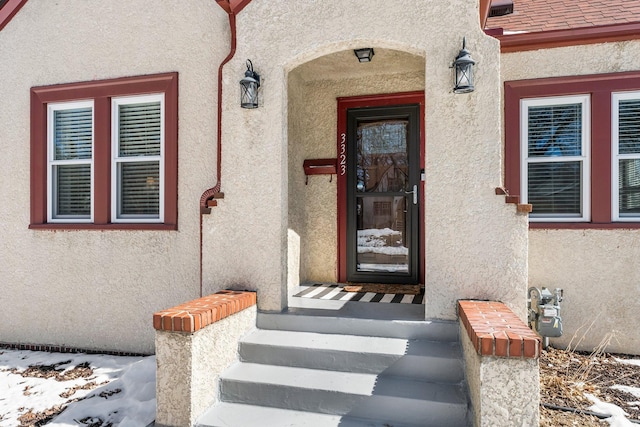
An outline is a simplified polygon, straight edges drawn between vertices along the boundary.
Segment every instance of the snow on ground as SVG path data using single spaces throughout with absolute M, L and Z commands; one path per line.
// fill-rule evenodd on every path
M 614 385 L 610 388 L 619 390 L 630 394 L 636 396 L 634 397 L 640 398 L 640 388 L 622 385 Z
M 130 427 L 147 426 L 154 421 L 156 408 L 155 389 L 155 357 L 125 357 L 119 356 L 57 353 L 0 349 L 0 427 L 12 427 L 20 425 L 20 419 L 43 413 L 59 412 L 56 407 L 67 407 L 47 424 L 53 426 L 109 426 Z M 589 409 L 595 412 L 613 415 L 605 420 L 613 427 L 623 427 L 636 426 L 626 418 L 624 410 L 616 405 L 602 401 L 592 395 L 586 395 L 594 403 Z M 611 387 L 640 397 L 640 388 L 618 385 Z M 619 362 L 640 366 L 640 360 L 615 359 Z
M 635 365 L 636 366 L 640 366 L 640 360 L 634 359 L 626 359 L 614 358 L 617 362 L 625 364 Z
M 57 353 L 0 349 L 0 427 L 20 426 L 20 418 L 26 419 L 39 413 L 55 411 L 55 406 L 66 406 L 65 410 L 47 424 L 52 426 L 117 425 L 122 427 L 145 426 L 154 421 L 156 405 L 155 394 L 155 356 L 143 357 L 125 357 L 121 356 Z
M 589 409 L 591 411 L 602 414 L 609 414 L 612 416 L 604 420 L 609 423 L 610 427 L 636 427 L 637 425 L 628 420 L 626 416 L 628 415 L 623 409 L 616 405 L 611 403 L 603 402 L 593 395 L 585 392 L 585 396 L 594 403 Z

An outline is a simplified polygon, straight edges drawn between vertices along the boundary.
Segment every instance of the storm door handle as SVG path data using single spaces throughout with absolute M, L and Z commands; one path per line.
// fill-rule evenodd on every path
M 413 191 L 405 191 L 405 194 L 413 194 L 413 203 L 415 206 L 418 202 L 418 192 L 417 185 L 413 185 Z

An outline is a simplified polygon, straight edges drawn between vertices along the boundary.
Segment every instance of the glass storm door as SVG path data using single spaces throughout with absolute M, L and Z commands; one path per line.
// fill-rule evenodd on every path
M 419 209 L 419 105 L 409 106 L 347 109 L 347 192 L 347 281 L 358 282 L 411 284 L 418 283 L 419 273 L 418 259 L 419 241 L 418 219 Z

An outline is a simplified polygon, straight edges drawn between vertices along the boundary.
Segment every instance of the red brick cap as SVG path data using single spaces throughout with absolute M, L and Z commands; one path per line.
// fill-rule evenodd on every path
M 503 303 L 492 301 L 458 301 L 459 316 L 464 325 L 470 339 L 479 355 L 490 356 L 528 358 L 538 359 L 541 349 L 541 340 L 530 328 Z
M 193 333 L 211 324 L 256 304 L 256 292 L 242 291 L 223 290 L 211 295 L 204 297 L 164 310 L 154 313 L 153 318 L 153 326 L 157 330 L 171 331 Z

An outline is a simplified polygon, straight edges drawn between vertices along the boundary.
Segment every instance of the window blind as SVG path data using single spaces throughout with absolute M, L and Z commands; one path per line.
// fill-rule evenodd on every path
M 159 187 L 160 183 L 159 162 L 129 162 L 120 164 L 120 177 L 121 186 L 120 213 L 123 215 L 146 215 L 154 216 L 159 214 Z
M 546 216 L 560 215 L 579 216 L 582 212 L 582 192 L 583 162 L 582 107 L 582 103 L 530 106 L 527 110 L 527 201 L 533 205 L 533 216 L 539 215 Z
M 640 212 L 640 99 L 631 99 L 627 100 L 620 100 L 618 104 L 618 153 L 630 158 L 619 159 L 618 161 L 619 213 L 622 216 L 637 216 Z
M 50 176 L 51 181 L 52 201 L 51 212 L 52 219 L 85 219 L 91 217 L 91 167 L 93 136 L 93 107 L 71 108 L 60 108 L 54 107 L 52 117 L 52 158 L 50 162 L 51 171 Z
M 570 214 L 581 213 L 581 162 L 530 163 L 528 167 L 528 202 L 532 204 L 536 214 Z
M 117 218 L 159 218 L 160 210 L 161 175 L 160 171 L 162 144 L 162 106 L 160 100 L 151 102 L 123 103 L 118 104 L 118 156 L 116 160 L 118 180 L 117 201 Z
M 131 104 L 119 105 L 119 156 L 123 157 L 132 156 L 149 156 L 160 155 L 161 145 L 161 109 L 160 102 L 150 102 L 152 103 Z
M 619 154 L 640 154 L 640 100 L 621 100 L 619 103 L 618 118 L 619 122 L 618 135 L 618 150 Z
M 92 108 L 80 108 L 78 109 L 58 110 L 54 111 L 54 160 L 90 159 L 92 154 Z
M 78 164 L 74 165 L 58 165 L 54 166 L 54 171 L 55 181 L 54 186 L 55 190 L 55 216 L 59 218 L 62 217 L 89 217 L 91 205 L 91 165 L 87 164 Z
M 551 156 L 574 156 L 581 155 L 582 139 L 582 104 L 570 104 L 568 105 L 557 105 L 534 107 L 529 107 L 528 116 L 528 152 L 530 157 Z

